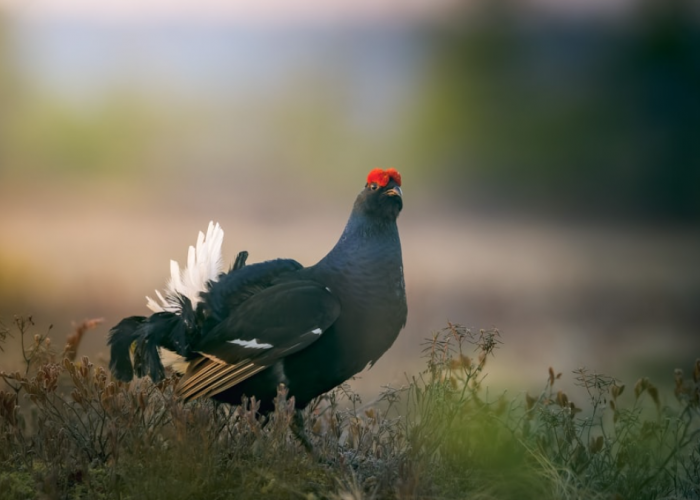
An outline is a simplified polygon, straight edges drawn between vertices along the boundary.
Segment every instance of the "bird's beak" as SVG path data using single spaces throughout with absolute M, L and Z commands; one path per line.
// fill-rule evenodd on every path
M 388 190 L 387 190 L 385 194 L 389 196 L 397 196 L 401 198 L 402 198 L 402 191 L 400 187 L 399 186 L 395 186 Z

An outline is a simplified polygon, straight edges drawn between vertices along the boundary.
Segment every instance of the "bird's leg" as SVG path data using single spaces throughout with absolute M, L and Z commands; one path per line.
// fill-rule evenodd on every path
M 290 428 L 295 436 L 306 450 L 312 457 L 316 458 L 316 452 L 305 430 L 303 410 L 296 409 L 290 427 Z

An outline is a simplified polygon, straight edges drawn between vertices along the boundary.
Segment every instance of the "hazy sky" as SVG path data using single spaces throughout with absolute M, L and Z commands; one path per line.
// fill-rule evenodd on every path
M 146 2 L 136 0 L 0 0 L 0 5 L 4 4 L 10 7 L 11 12 L 32 17 L 72 17 L 111 20 L 142 20 L 181 19 L 211 21 L 217 20 L 257 22 L 331 21 L 385 19 L 413 19 L 442 13 L 455 4 L 458 0 L 355 0 L 351 2 L 314 0 L 267 0 L 245 1 L 215 0 L 150 0 Z
M 258 0 L 252 1 L 206 0 L 101 0 L 0 0 L 0 6 L 6 7 L 13 16 L 44 19 L 58 19 L 62 18 L 98 20 L 110 22 L 133 22 L 175 20 L 210 22 L 236 22 L 270 24 L 286 24 L 298 22 L 340 23 L 370 21 L 409 21 L 435 17 L 448 17 L 456 9 L 462 9 L 478 2 L 471 0 L 355 0 L 351 1 L 303 0 Z M 631 5 L 635 0 L 511 0 L 511 3 L 578 14 L 594 12 L 614 12 Z

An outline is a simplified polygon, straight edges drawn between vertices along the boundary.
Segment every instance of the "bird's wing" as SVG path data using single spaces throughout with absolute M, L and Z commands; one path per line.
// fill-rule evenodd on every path
M 281 359 L 307 347 L 321 336 L 335 321 L 340 313 L 340 302 L 326 287 L 316 282 L 305 280 L 294 280 L 266 288 L 242 303 L 223 321 L 213 328 L 195 348 L 201 357 L 191 362 L 185 375 L 178 386 L 178 393 L 186 400 L 213 396 L 236 385 L 275 363 Z

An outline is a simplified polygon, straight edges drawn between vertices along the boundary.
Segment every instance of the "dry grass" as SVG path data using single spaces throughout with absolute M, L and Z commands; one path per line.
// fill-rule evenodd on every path
M 98 323 L 94 319 L 77 326 L 61 356 L 55 353 L 48 335 L 33 334 L 31 318 L 16 318 L 10 328 L 0 328 L 0 342 L 21 342 L 25 370 L 0 374 L 5 386 L 0 393 L 0 488 L 4 499 L 85 498 L 95 499 L 252 498 L 475 498 L 480 499 L 521 498 L 698 498 L 700 494 L 700 360 L 687 378 L 679 369 L 674 375 L 674 391 L 668 400 L 650 380 L 642 377 L 631 390 L 614 378 L 581 370 L 574 372 L 575 381 L 584 388 L 589 399 L 580 406 L 556 387 L 562 375 L 550 368 L 542 394 L 513 398 L 491 394 L 483 385 L 486 363 L 501 341 L 497 330 L 473 332 L 451 323 L 425 343 L 426 369 L 399 388 L 386 388 L 378 402 L 366 406 L 345 386 L 315 401 L 306 412 L 306 424 L 317 456 L 310 456 L 288 430 L 295 411 L 284 387 L 280 387 L 274 412 L 266 417 L 259 416 L 254 398 L 237 408 L 205 401 L 183 404 L 174 397 L 172 376 L 156 386 L 145 379 L 128 384 L 113 381 L 104 368 L 76 355 L 83 333 Z

